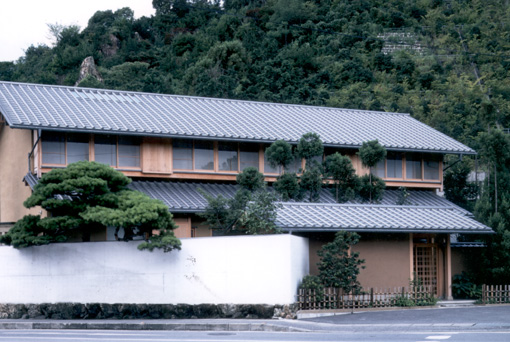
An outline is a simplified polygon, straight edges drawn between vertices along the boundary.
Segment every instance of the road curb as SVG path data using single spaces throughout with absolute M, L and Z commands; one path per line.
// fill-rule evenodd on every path
M 129 323 L 113 322 L 0 322 L 0 330 L 133 330 L 176 331 L 235 331 L 239 332 L 243 331 L 274 332 L 309 332 L 313 330 L 296 327 L 291 325 L 260 323 L 173 323 L 133 322 Z

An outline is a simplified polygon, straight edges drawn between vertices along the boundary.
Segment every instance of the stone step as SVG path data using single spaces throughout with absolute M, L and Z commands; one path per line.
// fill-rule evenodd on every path
M 445 300 L 443 301 L 439 301 L 437 302 L 437 306 L 442 307 L 469 307 L 474 306 L 476 301 L 474 300 Z

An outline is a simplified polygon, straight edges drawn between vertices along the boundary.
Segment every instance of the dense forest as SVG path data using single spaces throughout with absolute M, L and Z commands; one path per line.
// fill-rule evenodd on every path
M 125 8 L 115 11 L 98 11 L 90 18 L 87 27 L 48 25 L 55 41 L 53 46 L 31 46 L 17 62 L 0 62 L 0 80 L 66 85 L 279 102 L 410 113 L 414 117 L 479 151 L 477 161 L 467 158 L 447 170 L 445 178 L 446 197 L 473 211 L 481 221 L 493 227 L 499 234 L 486 239 L 488 246 L 486 278 L 510 280 L 510 189 L 510 87 L 510 1 L 492 0 L 229 0 L 222 1 L 188 0 L 153 0 L 155 16 L 135 19 L 132 10 Z M 482 190 L 464 181 L 475 165 L 486 173 L 486 184 Z M 79 79 L 80 65 L 87 56 L 93 57 L 100 73 Z M 446 161 L 452 165 L 456 157 Z

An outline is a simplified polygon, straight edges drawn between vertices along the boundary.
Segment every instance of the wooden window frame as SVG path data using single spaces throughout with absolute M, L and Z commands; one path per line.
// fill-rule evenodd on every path
M 192 169 L 185 169 L 175 168 L 173 156 L 175 155 L 174 150 L 174 141 L 178 139 L 172 139 L 171 146 L 172 154 L 172 169 L 178 173 L 182 172 L 203 173 L 209 174 L 214 173 L 226 175 L 235 175 L 241 173 L 240 169 L 241 167 L 241 147 L 239 142 L 230 142 L 236 144 L 237 160 L 237 170 L 219 170 L 219 141 L 213 141 L 213 160 L 214 166 L 213 170 L 204 170 L 195 168 L 195 145 L 196 139 L 190 139 L 192 143 L 192 159 L 191 161 Z M 263 148 L 261 144 L 254 143 L 258 145 L 258 164 L 259 172 L 264 166 L 264 159 Z M 187 140 L 186 138 L 181 140 Z
M 421 178 L 407 178 L 407 158 L 408 154 L 403 152 L 402 153 L 402 178 L 393 178 L 387 177 L 388 173 L 388 160 L 386 157 L 384 160 L 384 172 L 385 176 L 383 179 L 387 181 L 400 181 L 423 182 L 440 182 L 442 179 L 442 160 L 435 160 L 434 158 L 428 159 L 426 158 L 424 153 L 420 153 L 421 171 Z M 425 179 L 425 162 L 430 160 L 438 162 L 438 169 L 439 173 L 437 179 Z M 372 172 L 372 168 L 370 168 L 369 172 Z
M 59 168 L 69 166 L 68 159 L 68 148 L 67 146 L 68 142 L 67 137 L 71 134 L 75 133 L 61 132 L 55 132 L 63 134 L 64 138 L 64 151 L 63 156 L 64 154 L 65 164 L 44 163 L 43 159 L 44 157 L 44 139 L 45 133 L 48 134 L 48 131 L 42 133 L 40 144 L 40 148 L 39 152 L 40 156 L 40 167 L 45 168 L 51 168 L 55 167 Z M 88 161 L 93 161 L 93 145 L 91 148 L 92 140 L 92 135 L 84 133 L 78 133 L 88 136 L 89 154 Z
M 142 137 L 137 137 L 139 140 L 139 167 L 119 166 L 119 141 L 120 135 L 106 134 L 107 135 L 115 137 L 116 162 L 116 166 L 107 165 L 117 170 L 136 171 L 142 171 L 143 149 L 143 141 Z M 95 161 L 95 137 L 98 135 L 91 135 L 91 137 L 89 140 L 89 161 Z

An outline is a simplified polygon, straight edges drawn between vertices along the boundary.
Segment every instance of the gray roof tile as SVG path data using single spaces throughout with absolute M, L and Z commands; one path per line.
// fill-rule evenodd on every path
M 154 198 L 157 198 L 165 202 L 172 212 L 197 211 L 203 210 L 207 206 L 207 201 L 203 197 L 198 190 L 199 188 L 214 196 L 222 195 L 223 197 L 230 198 L 234 195 L 237 190 L 237 185 L 233 184 L 217 183 L 183 182 L 153 181 L 134 181 L 129 187 L 143 192 Z M 454 208 L 467 215 L 471 214 L 442 197 L 436 195 L 432 192 L 427 190 L 408 190 L 409 196 L 406 204 L 413 206 L 432 206 Z M 399 190 L 385 190 L 383 198 L 380 203 L 382 205 L 395 205 L 399 194 Z M 320 194 L 319 203 L 325 203 L 336 204 L 334 197 L 329 189 L 323 188 Z M 361 204 L 358 202 L 352 201 L 347 204 Z
M 376 139 L 388 149 L 430 152 L 475 154 L 472 149 L 405 114 L 309 106 L 207 98 L 117 91 L 110 90 L 29 84 L 7 82 L 0 82 L 0 110 L 11 127 L 52 129 L 127 134 L 152 135 L 172 137 L 190 137 L 269 142 L 281 139 L 296 143 L 305 132 L 319 133 L 325 145 L 349 147 L 358 147 L 365 141 Z
M 380 204 L 362 204 L 358 203 L 336 204 L 329 190 L 323 189 L 320 199 L 320 203 L 282 203 L 283 208 L 278 211 L 277 225 L 286 231 L 335 231 L 342 230 L 378 232 L 419 232 L 442 233 L 492 233 L 491 229 L 470 217 L 470 213 L 430 191 L 409 191 L 409 204 L 402 206 L 395 205 L 399 190 L 386 190 L 384 197 Z M 221 195 L 228 198 L 232 197 L 237 189 L 237 185 L 229 184 L 197 183 L 135 181 L 129 186 L 133 189 L 141 191 L 154 198 L 162 200 L 174 213 L 185 212 L 202 212 L 208 203 L 198 190 L 199 188 L 214 196 Z
M 302 232 L 325 231 L 336 231 L 341 230 L 361 232 L 383 232 L 450 233 L 493 233 L 491 229 L 459 211 L 453 208 L 441 207 L 411 206 L 401 206 L 345 204 L 301 203 L 283 203 L 283 207 L 279 210 L 276 223 L 284 231 Z

